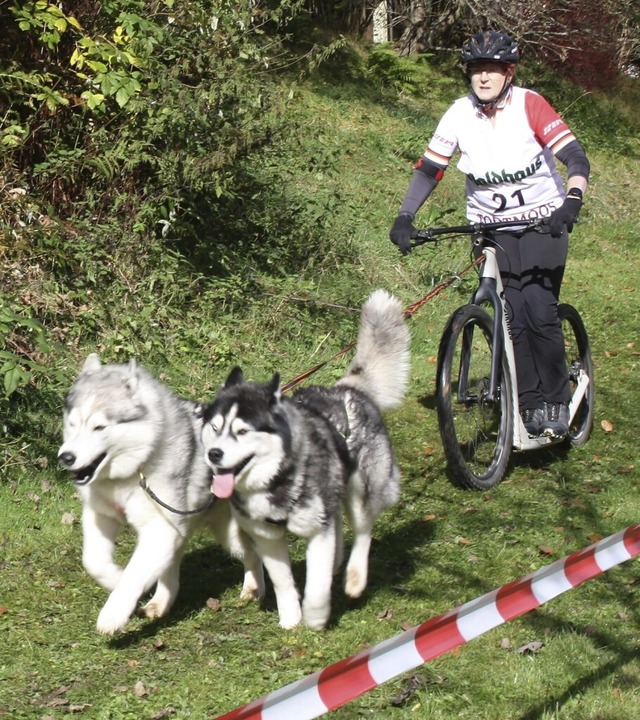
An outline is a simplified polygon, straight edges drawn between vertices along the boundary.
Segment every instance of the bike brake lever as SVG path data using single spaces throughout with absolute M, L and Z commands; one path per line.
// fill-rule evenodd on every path
M 428 229 L 420 230 L 416 231 L 415 235 L 412 236 L 411 240 L 413 240 L 410 247 L 416 247 L 421 246 L 428 243 L 433 243 L 434 246 L 437 246 L 438 242 L 438 238 L 432 234 L 431 229 L 427 228 Z

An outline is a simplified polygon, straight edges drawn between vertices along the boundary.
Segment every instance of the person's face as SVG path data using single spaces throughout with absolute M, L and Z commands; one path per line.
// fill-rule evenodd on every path
M 485 60 L 468 64 L 468 73 L 473 91 L 478 98 L 483 101 L 489 102 L 497 97 L 503 89 L 506 80 L 510 81 L 514 74 L 515 66 L 493 61 Z

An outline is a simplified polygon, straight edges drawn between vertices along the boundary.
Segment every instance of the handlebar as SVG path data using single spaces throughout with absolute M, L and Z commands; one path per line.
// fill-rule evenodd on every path
M 520 227 L 523 231 L 530 230 L 536 230 L 542 233 L 542 228 L 548 225 L 548 220 L 546 219 L 524 220 L 509 220 L 484 223 L 479 222 L 465 225 L 446 227 L 418 229 L 412 237 L 414 241 L 411 246 L 415 247 L 430 242 L 437 242 L 437 237 L 443 235 L 459 235 L 464 234 L 481 235 L 486 231 L 496 230 L 511 227 Z

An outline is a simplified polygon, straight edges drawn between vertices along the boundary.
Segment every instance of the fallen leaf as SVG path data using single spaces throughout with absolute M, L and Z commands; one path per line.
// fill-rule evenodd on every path
M 501 648 L 505 650 L 508 650 L 512 648 L 511 643 L 509 639 L 507 638 L 503 638 L 501 642 Z
M 7 608 L 0 606 L 0 615 L 2 615 L 8 613 L 9 611 Z
M 134 694 L 138 697 L 144 697 L 149 694 L 147 690 L 142 681 L 138 681 L 134 686 L 133 690 Z
M 552 547 L 548 546 L 539 546 L 539 552 L 544 555 L 549 556 L 554 554 L 554 550 Z
M 426 514 L 423 519 L 426 521 L 430 521 L 435 520 L 437 516 L 434 514 Z
M 534 641 L 524 645 L 517 649 L 517 653 L 522 654 L 537 654 L 544 645 L 544 643 L 540 641 Z
M 62 515 L 61 522 L 64 525 L 73 525 L 76 521 L 76 519 L 72 512 L 66 512 Z
M 472 544 L 472 541 L 464 537 L 458 537 L 457 536 L 456 541 L 459 545 L 469 546 L 468 545 Z
M 407 686 L 396 696 L 390 700 L 390 704 L 397 707 L 402 705 L 425 683 L 415 674 L 408 679 Z
M 602 536 L 595 533 L 592 533 L 587 535 L 587 539 L 591 541 L 593 543 L 600 542 L 598 541 L 602 540 Z
M 631 464 L 627 465 L 624 465 L 617 468 L 617 472 L 620 474 L 627 474 L 632 473 L 635 469 L 635 465 Z
M 218 612 L 220 609 L 221 603 L 220 605 L 220 600 L 217 598 L 209 598 L 206 603 L 207 607 L 214 612 Z
M 52 708 L 57 707 L 64 707 L 69 705 L 69 701 L 65 698 L 60 697 L 56 697 L 51 700 L 47 703 L 47 706 Z
M 380 620 L 384 620 L 393 618 L 393 611 L 389 608 L 387 608 L 381 612 L 377 614 L 377 618 Z
M 174 715 L 177 711 L 174 707 L 167 707 L 155 713 L 151 716 L 152 720 L 161 720 L 164 718 Z
M 613 423 L 612 423 L 608 420 L 604 420 L 601 422 L 601 426 L 604 432 L 608 433 L 612 432 L 614 428 Z

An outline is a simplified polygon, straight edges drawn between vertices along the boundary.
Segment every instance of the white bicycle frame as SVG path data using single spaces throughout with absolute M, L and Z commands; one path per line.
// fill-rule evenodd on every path
M 530 450 L 539 448 L 543 446 L 559 442 L 563 438 L 538 437 L 530 438 L 526 430 L 519 411 L 518 388 L 516 373 L 516 363 L 508 317 L 508 313 L 504 295 L 504 289 L 498 267 L 495 247 L 485 246 L 481 249 L 485 258 L 480 270 L 481 278 L 490 278 L 494 280 L 497 294 L 500 301 L 503 351 L 506 355 L 508 370 L 511 379 L 513 415 L 514 421 L 512 446 L 519 450 Z M 585 395 L 590 379 L 582 368 L 577 383 L 569 405 L 570 422 L 572 422 L 579 406 Z

